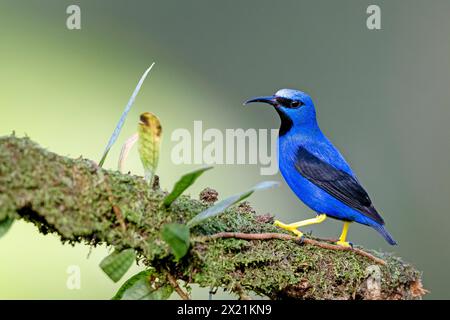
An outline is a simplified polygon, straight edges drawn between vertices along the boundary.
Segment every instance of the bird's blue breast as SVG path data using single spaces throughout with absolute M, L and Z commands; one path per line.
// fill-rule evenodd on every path
M 307 128 L 303 128 L 303 132 L 298 132 L 295 127 L 284 135 L 280 136 L 278 149 L 280 171 L 287 183 L 300 200 L 317 213 L 326 214 L 337 219 L 353 221 L 368 225 L 372 225 L 374 221 L 368 218 L 356 210 L 343 203 L 318 186 L 302 176 L 296 168 L 297 154 L 297 150 L 301 147 L 305 149 L 310 153 L 321 160 L 331 164 L 337 169 L 341 170 L 354 177 L 354 175 L 346 161 L 339 152 L 321 132 L 319 128 L 314 128 L 309 132 Z

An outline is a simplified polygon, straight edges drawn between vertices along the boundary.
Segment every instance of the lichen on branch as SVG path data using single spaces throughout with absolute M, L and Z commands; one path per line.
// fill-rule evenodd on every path
M 51 232 L 58 234 L 63 242 L 112 245 L 116 250 L 134 249 L 141 264 L 168 275 L 166 283 L 173 283 L 174 279 L 182 280 L 188 284 L 196 283 L 202 287 L 223 288 L 242 297 L 247 297 L 249 292 L 275 299 L 291 298 L 304 299 L 417 299 L 427 292 L 422 288 L 420 272 L 397 257 L 386 253 L 370 252 L 373 256 L 386 261 L 384 266 L 352 250 L 331 250 L 325 246 L 313 245 L 314 239 L 301 243 L 283 237 L 262 239 L 244 239 L 216 236 L 230 233 L 253 234 L 281 233 L 272 225 L 270 217 L 257 215 L 247 202 L 233 206 L 220 216 L 209 219 L 191 230 L 191 244 L 188 254 L 179 261 L 175 260 L 168 245 L 161 238 L 161 231 L 164 225 L 171 223 L 185 223 L 199 213 L 212 205 L 211 201 L 199 200 L 183 195 L 168 207 L 160 205 L 167 193 L 157 187 L 151 188 L 142 177 L 125 174 L 100 168 L 93 161 L 82 158 L 73 159 L 57 155 L 42 148 L 28 138 L 20 138 L 13 136 L 0 137 L 0 221 L 8 217 L 32 222 L 44 234 Z

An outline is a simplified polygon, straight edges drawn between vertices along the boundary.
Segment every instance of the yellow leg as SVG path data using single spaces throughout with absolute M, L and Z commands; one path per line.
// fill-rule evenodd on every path
M 279 221 L 280 220 L 275 220 L 274 225 L 275 225 L 291 232 L 295 234 L 299 237 L 303 237 L 303 233 L 298 230 L 297 229 L 297 228 L 314 224 L 318 224 L 323 222 L 326 218 L 326 214 L 321 214 L 314 218 L 305 220 L 289 224 L 285 224 Z
M 345 221 L 343 227 L 343 229 L 341 235 L 339 239 L 340 240 L 336 242 L 336 244 L 345 247 L 352 247 L 350 243 L 348 242 L 346 242 L 346 240 L 348 232 L 349 226 L 351 222 L 347 221 Z

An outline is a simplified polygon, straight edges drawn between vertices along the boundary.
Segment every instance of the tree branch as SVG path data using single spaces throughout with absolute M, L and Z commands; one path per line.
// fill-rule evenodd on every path
M 73 159 L 60 156 L 43 149 L 29 139 L 10 136 L 0 138 L 0 221 L 7 217 L 26 220 L 34 224 L 44 234 L 51 232 L 58 234 L 63 242 L 82 242 L 94 246 L 103 242 L 118 249 L 134 248 L 141 264 L 160 270 L 171 270 L 172 280 L 180 279 L 188 283 L 196 283 L 203 287 L 221 287 L 242 297 L 247 297 L 249 292 L 275 299 L 289 298 L 308 299 L 417 299 L 425 294 L 421 281 L 421 272 L 391 254 L 358 250 L 332 250 L 336 246 L 309 237 L 301 244 L 292 240 L 292 236 L 282 233 L 264 216 L 257 216 L 247 203 L 233 207 L 220 216 L 209 220 L 191 230 L 193 239 L 189 253 L 181 261 L 175 262 L 168 246 L 160 237 L 160 230 L 165 223 L 184 223 L 212 204 L 181 195 L 168 209 L 159 205 L 166 193 L 157 186 L 153 189 L 140 177 L 102 169 L 92 161 L 83 158 Z M 246 239 L 244 234 L 264 234 Z M 378 270 L 374 281 L 374 270 Z
M 382 265 L 386 265 L 385 261 L 367 252 L 357 248 L 353 248 L 345 247 L 324 242 L 313 239 L 308 238 L 300 239 L 298 237 L 280 233 L 249 233 L 227 232 L 221 232 L 213 235 L 202 237 L 197 240 L 204 241 L 220 238 L 233 238 L 249 240 L 267 240 L 278 239 L 298 242 L 320 247 L 331 250 L 336 250 L 347 251 L 351 250 L 356 253 L 367 258 L 372 260 L 376 263 Z
M 180 297 L 184 300 L 190 300 L 190 296 L 185 292 L 182 289 L 178 284 L 175 278 L 169 273 L 168 272 L 167 277 L 168 281 Z

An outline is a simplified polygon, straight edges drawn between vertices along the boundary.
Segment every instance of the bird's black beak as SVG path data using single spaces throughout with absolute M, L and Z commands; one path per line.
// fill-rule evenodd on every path
M 248 100 L 244 102 L 244 106 L 251 103 L 259 102 L 269 104 L 273 106 L 277 106 L 278 104 L 278 103 L 275 96 L 263 96 L 261 97 L 256 97 Z

